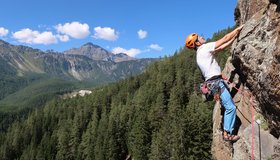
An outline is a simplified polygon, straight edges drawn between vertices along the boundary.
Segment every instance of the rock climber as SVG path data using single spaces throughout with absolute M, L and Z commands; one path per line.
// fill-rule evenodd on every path
M 215 100 L 220 100 L 221 105 L 223 106 L 225 110 L 224 114 L 223 129 L 223 139 L 226 141 L 236 142 L 240 138 L 238 135 L 234 135 L 233 132 L 235 126 L 236 116 L 236 107 L 229 91 L 227 88 L 222 76 L 221 69 L 216 59 L 216 55 L 230 45 L 236 38 L 240 32 L 243 26 L 240 26 L 235 29 L 220 39 L 214 42 L 210 42 L 206 43 L 206 40 L 201 36 L 195 33 L 191 33 L 190 35 L 186 37 L 185 45 L 187 48 L 196 50 L 196 61 L 199 68 L 204 78 L 206 86 L 210 93 L 214 96 Z

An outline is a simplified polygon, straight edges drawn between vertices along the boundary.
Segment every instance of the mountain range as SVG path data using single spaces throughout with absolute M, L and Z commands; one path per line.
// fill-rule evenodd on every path
M 36 73 L 40 74 L 44 73 L 54 77 L 58 76 L 64 79 L 71 79 L 83 81 L 92 81 L 92 80 L 105 82 L 114 81 L 126 77 L 126 76 L 136 74 L 144 70 L 145 66 L 150 63 L 156 59 L 136 59 L 129 56 L 123 53 L 118 54 L 114 54 L 110 52 L 99 46 L 95 45 L 91 43 L 87 43 L 79 48 L 75 48 L 62 52 L 64 53 L 55 52 L 51 50 L 44 52 L 40 50 L 24 46 L 18 46 L 12 45 L 4 41 L 0 41 L 0 57 L 1 65 L 5 65 L 5 69 L 8 73 L 10 70 L 15 71 L 18 76 L 22 76 L 28 73 Z
M 59 93 L 73 90 L 74 88 L 78 89 L 86 86 L 91 87 L 112 82 L 141 73 L 151 63 L 157 60 L 152 58 L 142 59 L 137 59 L 129 56 L 124 53 L 114 54 L 101 47 L 88 42 L 79 48 L 73 48 L 62 52 L 58 52 L 51 50 L 44 51 L 21 45 L 13 45 L 0 39 L 0 106 L 12 105 L 15 105 L 14 99 L 18 99 L 18 104 L 22 104 L 23 98 L 30 94 L 30 92 L 44 96 L 50 92 L 45 90 L 50 86 L 54 86 L 51 90 L 52 93 Z M 34 92 L 35 89 L 39 92 Z M 67 84 L 69 85 L 63 85 L 63 83 Z M 42 88 L 46 88 L 43 91 Z

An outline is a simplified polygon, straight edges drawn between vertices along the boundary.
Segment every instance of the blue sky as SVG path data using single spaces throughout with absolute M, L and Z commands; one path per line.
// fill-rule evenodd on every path
M 0 17 L 0 38 L 14 45 L 23 45 L 40 49 L 44 51 L 50 49 L 60 52 L 73 48 L 77 48 L 88 42 L 98 45 L 114 53 L 125 52 L 131 56 L 139 58 L 150 57 L 160 57 L 173 55 L 175 51 L 184 45 L 185 38 L 189 33 L 194 32 L 201 34 L 206 38 L 210 38 L 216 31 L 229 27 L 234 26 L 234 10 L 238 0 L 215 0 L 209 1 L 205 0 L 199 1 L 177 0 L 163 0 L 159 1 L 151 0 L 44 0 L 7 0 L 1 2 Z

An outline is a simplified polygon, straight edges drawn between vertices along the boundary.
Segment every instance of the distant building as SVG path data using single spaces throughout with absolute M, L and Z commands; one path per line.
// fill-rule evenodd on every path
M 77 93 L 81 96 L 85 96 L 87 94 L 91 94 L 93 92 L 89 90 L 81 90 Z

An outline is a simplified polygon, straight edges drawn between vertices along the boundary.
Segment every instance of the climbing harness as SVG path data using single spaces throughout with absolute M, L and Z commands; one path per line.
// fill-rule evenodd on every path
M 200 84 L 200 90 L 201 92 L 205 97 L 207 101 L 210 101 L 214 99 L 217 101 L 220 99 L 220 94 L 224 88 L 221 89 L 219 85 L 219 84 L 222 80 L 222 78 L 220 75 L 218 76 L 213 77 L 206 81 Z

